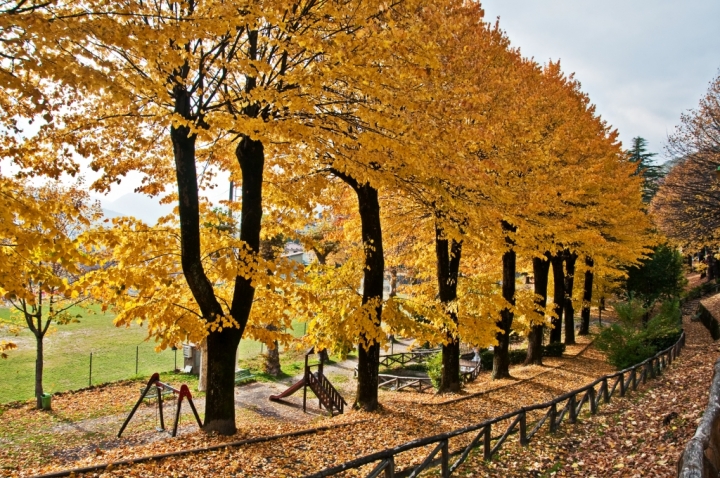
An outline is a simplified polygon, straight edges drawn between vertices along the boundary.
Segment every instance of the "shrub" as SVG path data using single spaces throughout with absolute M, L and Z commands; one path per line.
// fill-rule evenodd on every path
M 617 324 L 614 324 L 603 329 L 600 333 L 595 343 L 598 349 L 602 350 L 607 354 L 608 360 L 611 364 L 619 369 L 623 369 L 640 362 L 652 356 L 656 353 L 656 347 L 647 343 L 641 333 L 637 329 L 623 327 Z
M 694 287 L 688 291 L 686 295 L 687 299 L 691 300 L 698 299 L 703 296 L 703 285 Z
M 639 328 L 642 324 L 642 319 L 647 312 L 647 308 L 643 307 L 639 301 L 631 296 L 629 300 L 625 302 L 619 302 L 613 305 L 618 317 L 618 320 L 623 327 L 631 328 Z
M 426 365 L 428 377 L 430 378 L 433 385 L 437 390 L 439 387 L 442 375 L 442 356 L 441 352 L 436 354 L 433 354 L 427 362 Z
M 643 326 L 642 319 L 646 310 L 635 301 L 631 300 L 625 303 L 616 304 L 615 308 L 618 314 L 619 322 L 601 330 L 595 342 L 597 348 L 605 352 L 610 363 L 620 369 L 627 368 L 653 356 L 657 351 L 662 350 L 674 344 L 678 339 L 682 331 L 681 326 L 681 313 L 678 301 L 673 300 L 664 302 L 661 306 L 660 312 L 648 322 L 647 326 Z
M 542 350 L 542 355 L 548 357 L 561 357 L 566 349 L 566 344 L 559 342 L 551 343 L 547 345 L 543 345 Z
M 515 349 L 509 351 L 509 364 L 519 364 L 523 363 L 526 357 L 527 353 L 527 349 Z M 482 368 L 486 370 L 492 370 L 493 364 L 494 350 L 486 350 L 480 353 Z

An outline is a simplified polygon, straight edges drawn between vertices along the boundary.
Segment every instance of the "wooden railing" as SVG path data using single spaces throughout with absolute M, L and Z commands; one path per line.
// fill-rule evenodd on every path
M 334 410 L 341 414 L 344 413 L 344 406 L 348 404 L 331 383 L 321 372 L 315 373 L 309 372 L 309 368 L 306 372 L 306 377 L 308 385 L 318 398 L 321 405 L 325 407 L 333 417 Z
M 440 476 L 447 478 L 463 464 L 473 449 L 482 446 L 484 460 L 490 460 L 512 434 L 519 434 L 519 444 L 525 447 L 546 423 L 550 432 L 555 432 L 564 421 L 575 423 L 583 407 L 587 405 L 591 414 L 597 413 L 600 404 L 609 402 L 616 393 L 623 397 L 629 390 L 635 390 L 639 384 L 660 374 L 679 354 L 685 343 L 684 331 L 675 344 L 652 357 L 634 366 L 600 378 L 590 384 L 559 396 L 548 402 L 525 407 L 471 426 L 441 434 L 419 439 L 323 470 L 305 478 L 318 478 L 330 476 L 352 469 L 356 469 L 378 462 L 366 478 L 376 478 L 383 474 L 386 478 L 415 477 L 425 470 L 439 466 Z M 421 463 L 396 471 L 396 459 L 399 454 L 428 446 L 434 446 Z M 450 439 L 465 439 L 466 444 L 451 452 Z M 533 423 L 528 423 L 530 414 L 537 420 Z M 493 436 L 493 431 L 499 427 L 501 434 Z M 504 422 L 510 422 L 505 428 L 498 426 Z M 457 457 L 456 461 L 451 462 L 451 457 Z
M 720 359 L 715 362 L 714 372 L 709 391 L 708 404 L 703 414 L 695 434 L 688 442 L 678 462 L 678 478 L 702 478 L 710 476 L 717 477 L 720 471 L 720 437 L 718 433 L 720 429 Z
M 464 384 L 469 383 L 474 381 L 478 377 L 480 373 L 483 369 L 481 362 L 478 360 L 472 369 L 468 371 L 461 372 L 461 379 Z
M 380 356 L 380 365 L 387 367 L 397 364 L 404 365 L 411 362 L 420 363 L 427 361 L 433 354 L 440 352 L 440 349 L 416 349 L 416 350 L 388 355 Z
M 418 392 L 424 392 L 428 390 L 434 389 L 431 379 L 427 377 L 421 377 L 399 376 L 384 374 L 379 374 L 379 379 L 378 388 L 387 388 L 391 390 L 396 391 L 409 388 Z

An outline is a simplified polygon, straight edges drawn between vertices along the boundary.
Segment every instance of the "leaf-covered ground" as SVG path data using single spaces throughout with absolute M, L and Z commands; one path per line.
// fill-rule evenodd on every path
M 113 471 L 116 476 L 130 476 L 134 473 L 146 476 L 172 476 L 170 469 L 185 470 L 183 476 L 198 476 L 211 472 L 226 476 L 299 476 L 423 436 L 455 429 L 514 409 L 521 405 L 547 400 L 555 395 L 587 383 L 598 375 L 611 371 L 599 353 L 587 346 L 589 339 L 583 337 L 580 344 L 568 348 L 567 358 L 546 359 L 546 367 L 513 367 L 511 380 L 490 381 L 488 375 L 483 375 L 460 394 L 452 396 L 437 396 L 430 394 L 381 392 L 382 412 L 376 415 L 356 412 L 333 418 L 310 416 L 312 421 L 299 422 L 269 414 L 263 415 L 264 410 L 243 409 L 238 418 L 240 432 L 231 438 L 208 437 L 201 433 L 194 432 L 189 417 L 183 418 L 187 432 L 173 440 L 153 432 L 154 413 L 151 407 L 143 407 L 143 416 L 136 425 L 130 427 L 122 441 L 110 438 L 96 442 L 89 436 L 75 436 L 76 444 L 62 438 L 62 433 L 71 433 L 72 429 L 56 430 L 49 462 L 37 467 L 38 450 L 29 446 L 26 452 L 14 445 L 13 452 L 2 451 L 4 465 L 17 467 L 10 474 L 19 476 L 112 461 L 210 445 L 230 441 L 289 432 L 314 426 L 359 422 L 354 425 L 310 435 L 233 448 L 223 453 L 224 459 L 209 459 L 217 454 L 192 455 L 154 463 L 152 471 L 146 470 L 149 465 L 138 465 Z M 120 385 L 107 388 L 106 398 L 76 396 L 77 402 L 93 401 L 97 409 L 104 400 L 118 404 L 117 409 L 127 409 L 134 401 L 138 389 L 137 383 L 124 388 Z M 35 427 L 43 427 L 42 421 L 72 407 L 76 400 L 65 402 L 57 400 L 53 414 L 24 408 L 6 411 L 7 417 L 36 417 Z M 122 419 L 122 413 L 105 418 L 108 435 L 116 431 Z M 402 457 L 400 465 L 416 462 L 420 457 L 410 455 Z M 76 453 L 70 454 L 66 450 L 71 444 Z M 237 396 L 244 396 L 242 386 Z
M 125 413 L 137 397 L 137 383 L 75 394 L 65 403 L 59 397 L 52 415 L 25 407 L 5 410 L 0 423 L 0 440 L 4 441 L 0 461 L 7 476 L 23 476 L 241 440 L 328 425 L 340 426 L 323 432 L 193 454 L 111 469 L 87 476 L 300 476 L 417 438 L 466 426 L 523 406 L 547 400 L 613 371 L 584 337 L 579 345 L 570 347 L 563 359 L 546 359 L 545 367 L 513 367 L 511 380 L 490 381 L 486 374 L 457 396 L 437 396 L 430 394 L 380 392 L 384 410 L 376 414 L 355 412 L 328 419 L 316 414 L 300 420 L 278 415 L 266 407 L 242 408 L 238 415 L 239 433 L 232 437 L 210 437 L 195 431 L 187 416 L 182 434 L 173 440 L 153 431 L 153 408 L 145 407 L 143 418 L 120 440 L 112 439 Z M 669 476 L 682 446 L 694 431 L 696 421 L 704 406 L 716 349 L 702 325 L 687 322 L 688 345 L 680 358 L 660 380 L 604 407 L 597 416 L 584 418 L 576 425 L 564 425 L 555 437 L 540 433 L 527 448 L 517 447 L 513 437 L 497 458 L 487 464 L 475 456 L 461 469 L 464 476 Z M 99 440 L 76 429 L 94 421 L 106 422 L 106 431 Z M 424 459 L 423 451 L 400 455 L 397 465 L 401 468 Z M 27 441 L 32 437 L 46 437 L 49 460 L 37 461 L 44 454 L 38 444 Z M 456 449 L 472 437 L 464 437 L 451 441 L 451 448 Z M 22 433 L 26 429 L 53 431 L 50 433 Z M 240 387 L 237 397 L 250 393 Z M 7 429 L 12 430 L 10 440 L 5 438 Z M 8 422 L 18 423 L 8 429 Z
M 689 315 L 684 316 L 684 326 L 687 336 L 687 345 L 666 373 L 623 398 L 613 398 L 611 403 L 602 407 L 596 416 L 585 415 L 574 425 L 564 424 L 556 435 L 545 433 L 537 437 L 528 447 L 522 448 L 515 442 L 502 450 L 498 457 L 488 463 L 476 458 L 470 461 L 459 470 L 458 476 L 519 477 L 666 477 L 675 476 L 678 459 L 687 442 L 694 433 L 707 403 L 708 392 L 714 364 L 720 355 L 718 344 L 714 343 L 705 328 L 698 322 L 689 322 Z M 685 311 L 695 310 L 695 302 L 686 306 Z

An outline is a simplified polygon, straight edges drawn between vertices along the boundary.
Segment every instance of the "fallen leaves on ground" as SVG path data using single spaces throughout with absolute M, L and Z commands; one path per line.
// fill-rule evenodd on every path
M 186 455 L 107 470 L 87 476 L 278 476 L 301 476 L 419 438 L 467 426 L 530 404 L 546 401 L 562 393 L 582 386 L 613 370 L 585 338 L 579 338 L 579 344 L 568 349 L 568 357 L 545 359 L 545 366 L 519 366 L 512 369 L 513 379 L 491 381 L 486 374 L 455 396 L 380 391 L 383 410 L 377 413 L 354 412 L 332 418 L 316 418 L 311 425 L 348 425 L 343 427 L 311 434 Z M 639 476 L 667 476 L 674 466 L 681 448 L 692 434 L 705 404 L 712 366 L 717 351 L 701 324 L 686 323 L 688 343 L 681 356 L 663 376 L 622 399 L 615 399 L 594 417 L 584 417 L 575 425 L 564 424 L 556 435 L 540 432 L 528 447 L 520 448 L 512 437 L 492 462 L 485 463 L 476 455 L 462 467 L 460 476 L 633 476 L 629 469 Z M 245 409 L 238 412 L 238 434 L 231 437 L 210 436 L 187 429 L 175 439 L 162 439 L 150 430 L 134 430 L 121 442 L 90 445 L 76 457 L 56 457 L 42 467 L 26 459 L 9 475 L 22 476 L 231 442 L 248 438 L 285 433 L 308 428 L 308 422 L 295 422 L 263 414 L 262 410 Z M 420 462 L 431 449 L 427 448 L 399 455 L 397 465 L 400 469 Z M 465 445 L 472 436 L 451 439 L 451 450 Z M 363 473 L 352 471 L 341 476 L 358 476 Z M 125 406 L 133 401 L 129 393 Z M 5 464 L 10 456 L 0 456 Z M 673 410 L 677 415 L 666 420 Z
M 687 314 L 683 319 L 688 342 L 680 356 L 663 375 L 622 398 L 613 398 L 610 404 L 602 406 L 596 417 L 585 413 L 575 426 L 564 423 L 555 435 L 544 432 L 538 435 L 528 447 L 520 447 L 516 440 L 511 440 L 491 462 L 485 462 L 476 458 L 470 460 L 459 469 L 458 476 L 519 477 L 555 476 L 560 477 L 662 477 L 675 476 L 678 459 L 689 439 L 693 436 L 706 405 L 714 363 L 720 355 L 718 345 L 712 341 L 707 331 L 700 323 L 690 322 Z M 686 311 L 695 310 L 695 302 L 686 306 Z

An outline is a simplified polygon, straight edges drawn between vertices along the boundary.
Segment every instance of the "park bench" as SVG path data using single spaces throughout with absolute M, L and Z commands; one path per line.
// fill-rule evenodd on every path
M 255 378 L 253 374 L 252 375 L 249 369 L 240 369 L 235 372 L 235 384 L 237 385 L 244 382 Z

